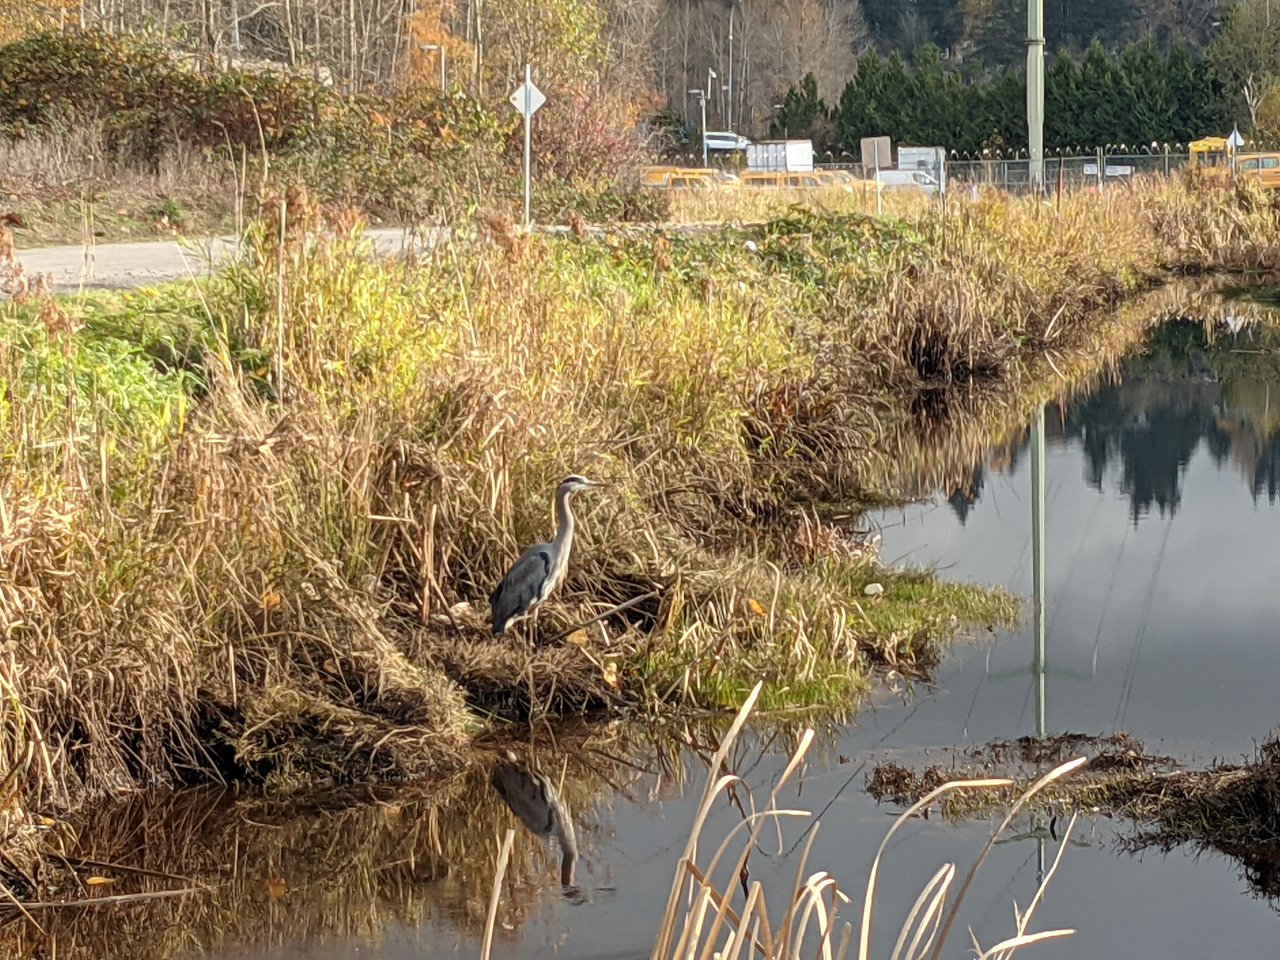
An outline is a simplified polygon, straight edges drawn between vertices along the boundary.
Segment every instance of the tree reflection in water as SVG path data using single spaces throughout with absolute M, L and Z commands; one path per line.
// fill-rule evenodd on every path
M 1193 456 L 1203 447 L 1219 470 L 1232 463 L 1255 500 L 1264 496 L 1273 504 L 1280 498 L 1280 326 L 1254 323 L 1232 330 L 1226 322 L 1173 320 L 1152 330 L 1137 353 L 1122 363 L 1115 376 L 1084 397 L 1067 403 L 1046 418 L 1050 445 L 1079 444 L 1087 462 L 1085 482 L 1101 492 L 1112 481 L 1129 502 L 1134 526 L 1153 511 L 1174 516 L 1182 503 L 1184 474 Z M 1023 431 L 946 486 L 948 503 L 963 524 L 978 505 L 988 475 L 1011 471 L 1025 453 L 1027 437 Z

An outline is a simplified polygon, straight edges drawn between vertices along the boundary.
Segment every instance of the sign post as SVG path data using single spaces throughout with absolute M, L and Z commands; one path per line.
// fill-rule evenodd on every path
M 546 97 L 533 83 L 531 77 L 531 67 L 526 65 L 524 82 L 510 96 L 510 101 L 524 121 L 524 224 L 527 229 L 531 224 L 531 118 L 546 101 Z
M 1237 169 L 1237 153 L 1245 144 L 1244 139 L 1238 129 L 1238 125 L 1234 125 L 1231 133 L 1227 139 L 1230 157 L 1230 167 L 1233 177 Z

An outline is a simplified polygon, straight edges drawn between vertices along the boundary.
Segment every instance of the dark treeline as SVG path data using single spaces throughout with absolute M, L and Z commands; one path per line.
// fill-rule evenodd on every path
M 918 47 L 909 63 L 896 54 L 886 59 L 872 52 L 863 56 L 834 106 L 821 100 L 811 75 L 789 90 L 772 126 L 771 135 L 814 139 L 815 147 L 833 155 L 847 153 L 858 156 L 861 137 L 886 134 L 896 143 L 937 145 L 961 152 L 1026 149 L 1024 74 L 1013 70 L 970 76 L 951 68 L 935 45 Z M 1151 39 L 1129 45 L 1116 56 L 1095 41 L 1080 59 L 1061 52 L 1046 65 L 1046 150 L 1065 151 L 1123 144 L 1131 148 L 1187 141 L 1211 134 L 1221 134 L 1231 109 L 1206 57 L 1175 43 L 1166 56 Z

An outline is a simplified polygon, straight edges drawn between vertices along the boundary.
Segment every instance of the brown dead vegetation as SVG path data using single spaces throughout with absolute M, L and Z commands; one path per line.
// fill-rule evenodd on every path
M 1070 734 L 993 743 L 964 753 L 950 766 L 932 765 L 916 771 L 895 762 L 878 764 L 868 778 L 868 790 L 875 799 L 900 805 L 911 803 L 945 783 L 982 776 L 1009 776 L 1025 782 L 1066 755 L 1087 755 L 1090 761 L 1076 776 L 1044 793 L 1038 802 L 1058 814 L 1101 815 L 1128 822 L 1132 828 L 1119 836 L 1120 848 L 1134 852 L 1150 849 L 1166 851 L 1185 845 L 1197 850 L 1215 850 L 1240 862 L 1249 883 L 1262 897 L 1280 898 L 1280 740 L 1267 739 L 1250 761 L 1215 765 L 1203 770 L 1185 769 L 1171 758 L 1149 755 L 1140 741 L 1122 733 L 1102 738 Z M 985 817 L 1016 795 L 1017 785 L 985 797 L 954 795 L 942 805 L 943 815 L 951 818 Z

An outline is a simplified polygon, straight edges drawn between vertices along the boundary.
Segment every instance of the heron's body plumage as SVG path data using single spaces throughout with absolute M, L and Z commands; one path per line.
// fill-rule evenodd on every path
M 555 503 L 557 529 L 553 540 L 535 544 L 524 551 L 491 594 L 491 628 L 494 635 L 501 635 L 517 620 L 531 613 L 551 595 L 563 579 L 566 572 L 574 534 L 575 520 L 568 501 L 574 492 L 592 484 L 581 477 L 571 476 L 561 483 L 557 491 Z

